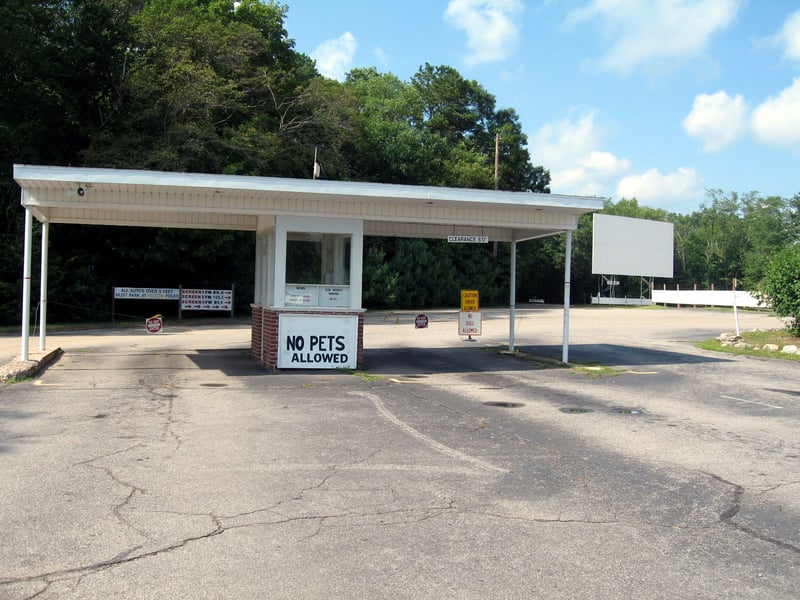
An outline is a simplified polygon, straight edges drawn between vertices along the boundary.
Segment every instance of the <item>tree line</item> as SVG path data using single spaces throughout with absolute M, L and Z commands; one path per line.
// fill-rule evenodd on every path
M 23 213 L 11 171 L 12 163 L 43 164 L 310 178 L 315 150 L 325 179 L 548 192 L 551 178 L 545 166 L 534 165 L 517 111 L 497 106 L 496 98 L 480 84 L 447 65 L 422 65 L 408 81 L 372 68 L 353 69 L 341 83 L 321 76 L 310 57 L 297 51 L 285 25 L 288 7 L 274 2 L 219 0 L 17 0 L 0 5 L 0 207 L 0 324 L 19 323 Z M 253 295 L 254 233 L 62 225 L 50 228 L 50 320 L 107 320 L 111 285 L 225 287 L 235 282 L 241 311 Z M 773 254 L 798 239 L 800 199 L 767 198 L 711 190 L 700 210 L 686 216 L 640 206 L 635 199 L 607 200 L 605 211 L 615 214 L 675 222 L 675 277 L 674 284 L 725 287 L 733 277 L 756 286 Z M 365 241 L 364 304 L 368 307 L 457 306 L 460 288 L 479 288 L 484 306 L 508 303 L 509 244 L 463 245 L 434 240 L 369 238 Z M 517 300 L 537 297 L 549 302 L 560 302 L 563 286 L 564 238 L 557 236 L 519 244 Z M 597 277 L 591 275 L 591 217 L 583 217 L 574 242 L 572 288 L 573 302 L 582 302 L 597 291 Z M 494 177 L 495 138 L 499 134 L 499 180 Z M 623 281 L 623 293 L 638 293 L 635 281 Z

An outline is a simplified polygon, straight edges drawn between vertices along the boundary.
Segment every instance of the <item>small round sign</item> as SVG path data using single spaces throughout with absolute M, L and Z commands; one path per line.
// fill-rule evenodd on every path
M 163 329 L 163 321 L 160 315 L 156 315 L 146 320 L 146 328 L 149 333 L 160 333 Z
M 415 319 L 415 326 L 417 329 L 424 328 L 428 328 L 428 317 L 424 314 L 419 314 Z

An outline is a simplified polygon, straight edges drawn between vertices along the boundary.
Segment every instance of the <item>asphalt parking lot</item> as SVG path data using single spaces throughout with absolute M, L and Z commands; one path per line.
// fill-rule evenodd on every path
M 53 334 L 48 342 L 66 353 L 35 379 L 0 387 L 0 598 L 797 598 L 800 594 L 800 363 L 715 354 L 694 348 L 691 342 L 734 329 L 731 312 L 687 309 L 644 310 L 594 307 L 571 311 L 571 356 L 586 367 L 567 369 L 498 352 L 510 329 L 502 311 L 485 311 L 483 336 L 470 343 L 457 336 L 456 312 L 431 311 L 429 329 L 414 330 L 414 313 L 369 313 L 365 325 L 364 372 L 318 371 L 267 373 L 250 360 L 248 323 L 202 326 L 167 322 L 164 334 L 151 335 L 141 330 L 99 330 Z M 561 310 L 544 307 L 520 311 L 514 325 L 518 347 L 538 355 L 561 354 Z M 775 328 L 778 320 L 764 313 L 744 313 L 742 329 Z M 18 338 L 0 338 L 0 357 L 15 355 Z

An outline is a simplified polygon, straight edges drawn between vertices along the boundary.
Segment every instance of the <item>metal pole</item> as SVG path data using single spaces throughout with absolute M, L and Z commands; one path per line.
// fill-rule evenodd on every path
M 569 322 L 570 300 L 571 276 L 571 261 L 572 239 L 572 230 L 567 230 L 566 235 L 565 264 L 564 283 L 564 311 L 563 334 L 562 357 L 562 362 L 569 363 Z
M 511 242 L 510 263 L 510 290 L 509 333 L 509 352 L 515 352 L 515 302 L 516 280 L 516 272 L 517 244 L 516 240 Z
M 494 176 L 494 189 L 499 190 L 499 134 L 498 132 L 495 139 L 495 153 Z
M 46 348 L 47 309 L 48 265 L 48 249 L 49 227 L 49 222 L 46 221 L 42 223 L 40 282 L 40 325 L 39 350 L 43 352 Z
M 25 208 L 25 222 L 23 266 L 23 291 L 22 322 L 21 333 L 22 337 L 21 344 L 21 360 L 25 361 L 29 360 L 30 311 L 31 277 L 32 237 L 32 214 L 29 208 Z

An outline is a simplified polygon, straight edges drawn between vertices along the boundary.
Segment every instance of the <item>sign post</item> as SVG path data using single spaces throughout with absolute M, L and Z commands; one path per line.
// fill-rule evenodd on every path
M 482 316 L 479 310 L 479 290 L 461 290 L 461 310 L 459 314 L 459 335 L 464 336 L 468 336 L 465 341 L 477 341 L 472 338 L 473 335 L 481 335 L 482 325 Z

